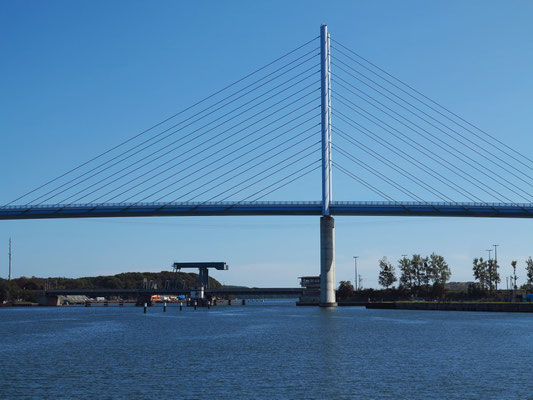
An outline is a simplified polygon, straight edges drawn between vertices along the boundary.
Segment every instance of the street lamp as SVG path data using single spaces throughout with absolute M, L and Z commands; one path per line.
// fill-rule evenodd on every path
M 493 247 L 494 247 L 495 261 L 495 268 L 497 274 L 498 265 L 497 260 L 497 247 L 499 246 L 498 244 L 494 244 Z M 498 288 L 498 282 L 496 281 L 495 287 L 496 285 L 496 291 Z
M 489 262 L 491 259 L 491 252 L 494 250 L 491 249 L 487 249 L 489 250 L 485 250 L 489 253 Z
M 354 260 L 355 279 L 354 282 L 355 286 L 355 290 L 357 291 L 358 285 L 358 280 L 357 263 L 357 258 L 359 258 L 359 256 L 353 256 Z

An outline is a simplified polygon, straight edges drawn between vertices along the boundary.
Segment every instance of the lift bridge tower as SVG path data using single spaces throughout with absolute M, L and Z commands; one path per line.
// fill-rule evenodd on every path
M 178 272 L 182 269 L 199 269 L 198 280 L 198 285 L 206 289 L 209 289 L 209 269 L 224 270 L 228 270 L 228 265 L 224 262 L 190 262 L 184 263 L 176 262 L 172 264 L 175 275 L 174 288 L 178 287 Z
M 322 25 L 320 34 L 321 52 L 321 123 L 322 145 L 322 215 L 320 221 L 320 279 L 321 285 L 320 306 L 325 307 L 333 307 L 337 305 L 335 295 L 335 255 L 334 232 L 334 219 L 330 214 L 330 206 L 332 199 L 331 151 L 331 92 L 330 88 L 331 84 L 330 63 L 330 35 L 328 34 L 327 25 Z

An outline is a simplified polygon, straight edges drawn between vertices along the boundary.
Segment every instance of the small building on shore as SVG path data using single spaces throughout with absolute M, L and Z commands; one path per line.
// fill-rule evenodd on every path
M 301 287 L 304 288 L 303 292 L 296 304 L 302 306 L 318 306 L 320 302 L 320 276 L 303 276 L 299 278 Z

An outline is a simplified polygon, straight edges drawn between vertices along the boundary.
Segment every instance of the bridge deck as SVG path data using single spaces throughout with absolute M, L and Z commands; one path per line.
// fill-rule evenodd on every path
M 41 219 L 68 218 L 137 217 L 198 216 L 260 216 L 264 215 L 293 216 L 318 216 L 322 214 L 322 207 L 321 202 L 269 202 L 237 203 L 225 202 L 205 203 L 130 203 L 57 205 L 15 206 L 0 207 L 0 220 Z M 330 207 L 332 215 L 359 216 L 415 216 L 454 217 L 489 217 L 512 218 L 533 218 L 533 203 L 520 204 L 510 203 L 446 203 L 388 202 L 333 202 Z
M 44 295 L 55 296 L 78 295 L 84 295 L 90 297 L 125 296 L 172 295 L 189 295 L 192 289 L 187 289 L 68 289 L 48 290 L 44 291 Z M 205 295 L 224 295 L 247 296 L 267 296 L 271 295 L 284 296 L 298 296 L 302 294 L 303 288 L 258 288 L 224 287 L 226 288 L 205 289 Z

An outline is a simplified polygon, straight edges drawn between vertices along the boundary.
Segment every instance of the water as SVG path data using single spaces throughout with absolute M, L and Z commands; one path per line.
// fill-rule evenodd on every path
M 297 307 L 291 302 L 274 301 L 243 306 L 222 306 L 194 311 L 186 307 L 181 313 L 175 304 L 164 313 L 161 307 L 150 308 L 145 316 L 141 307 L 110 307 L 0 308 L 0 399 L 61 399 L 84 398 L 115 399 L 355 399 L 389 398 L 394 399 L 533 399 L 533 385 L 530 378 L 533 358 L 533 316 L 524 314 L 378 310 L 350 307 L 327 310 L 311 307 Z

